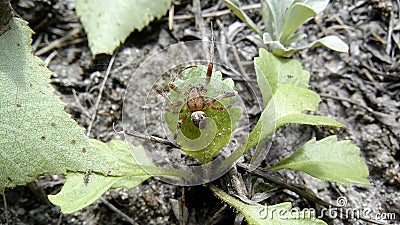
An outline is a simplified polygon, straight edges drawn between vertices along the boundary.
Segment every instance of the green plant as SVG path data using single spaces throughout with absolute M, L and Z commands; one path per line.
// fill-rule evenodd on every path
M 261 8 L 265 32 L 263 33 L 250 18 L 241 8 L 238 0 L 224 0 L 224 2 L 241 20 L 245 22 L 258 34 L 263 38 L 264 44 L 270 48 L 273 54 L 280 56 L 286 56 L 298 51 L 308 48 L 323 46 L 336 51 L 343 52 L 348 52 L 348 45 L 336 36 L 327 36 L 302 46 L 292 47 L 291 44 L 305 38 L 306 34 L 296 31 L 300 26 L 314 17 L 319 13 L 325 9 L 329 2 L 329 0 L 261 0 Z
M 156 167 L 149 161 L 142 146 L 133 146 L 128 143 L 114 140 L 107 144 L 84 136 L 81 128 L 62 110 L 65 105 L 53 94 L 54 90 L 49 84 L 50 72 L 37 57 L 31 54 L 31 31 L 25 22 L 20 19 L 10 17 L 6 23 L 8 27 L 0 37 L 0 48 L 8 53 L 0 55 L 0 113 L 1 117 L 0 144 L 0 190 L 34 181 L 39 174 L 66 173 L 67 180 L 61 192 L 56 195 L 49 196 L 50 201 L 59 206 L 64 213 L 76 212 L 97 200 L 107 189 L 120 187 L 133 188 L 152 176 L 189 178 L 194 175 L 189 172 Z M 255 146 L 255 150 L 250 162 L 256 167 L 264 158 L 262 147 L 268 136 L 285 124 L 303 124 L 342 127 L 341 123 L 326 117 L 306 114 L 305 111 L 316 111 L 320 97 L 308 88 L 310 76 L 297 60 L 282 58 L 271 53 L 261 48 L 254 64 L 258 86 L 262 94 L 263 104 L 263 111 L 256 125 L 246 140 L 216 168 L 222 170 L 232 167 L 236 161 Z M 348 141 L 338 141 L 335 135 L 318 141 L 312 139 L 286 159 L 268 169 L 294 169 L 305 172 L 317 178 L 349 185 L 350 182 L 368 185 L 368 170 L 360 155 L 360 149 Z M 231 134 L 236 127 L 241 113 L 241 107 L 228 108 L 221 110 L 205 110 L 206 115 L 215 122 L 215 127 L 206 128 L 215 136 L 204 148 L 185 147 L 185 141 L 183 134 L 194 139 L 201 137 L 201 132 L 188 120 L 183 123 L 179 131 L 175 126 L 184 114 L 166 113 L 166 121 L 172 133 L 177 135 L 177 140 L 183 145 L 183 150 L 203 163 L 209 162 L 216 153 L 231 140 Z M 284 203 L 272 206 L 256 206 L 244 204 L 211 184 L 210 189 L 220 198 L 244 214 L 250 224 L 264 224 L 266 219 L 271 224 L 326 224 L 314 218 L 304 220 L 293 218 L 282 220 L 272 214 L 261 220 L 256 216 L 259 211 L 277 209 L 290 210 L 290 203 Z M 213 73 L 210 85 L 206 84 L 206 66 L 197 66 L 185 70 L 180 78 L 172 83 L 180 89 L 187 90 L 191 84 L 201 84 L 206 87 L 209 98 L 234 91 L 234 82 L 230 79 L 222 80 L 222 74 L 218 71 Z M 219 99 L 217 106 L 228 106 L 235 98 Z M 171 100 L 182 101 L 183 95 L 171 91 Z M 292 33 L 285 31 L 284 40 L 291 40 Z M 183 105 L 171 108 L 172 111 L 180 110 Z M 241 19 L 249 20 L 247 15 L 243 14 Z M 252 27 L 255 23 L 248 22 Z
M 223 147 L 228 144 L 231 139 L 231 133 L 235 130 L 242 111 L 240 107 L 236 106 L 224 108 L 224 106 L 228 106 L 234 102 L 235 96 L 227 98 L 222 98 L 217 101 L 210 107 L 205 107 L 204 111 L 208 118 L 205 127 L 200 129 L 193 124 L 189 119 L 185 119 L 180 129 L 176 129 L 178 120 L 188 116 L 188 110 L 186 106 L 186 97 L 182 93 L 178 93 L 170 88 L 170 97 L 173 102 L 183 102 L 176 107 L 171 107 L 169 112 L 165 112 L 165 118 L 169 128 L 176 137 L 181 146 L 183 151 L 194 157 L 199 159 L 203 164 L 211 161 L 213 156 Z M 197 84 L 204 88 L 206 100 L 210 100 L 217 96 L 221 96 L 225 93 L 232 93 L 236 95 L 234 88 L 234 83 L 232 79 L 228 79 L 222 80 L 222 74 L 219 70 L 212 74 L 209 84 L 206 84 L 206 79 L 207 67 L 201 65 L 183 70 L 181 78 L 177 78 L 174 82 L 177 89 L 183 92 L 187 92 L 193 84 Z M 221 110 L 216 110 L 211 107 L 221 108 Z M 172 113 L 183 110 L 180 114 Z

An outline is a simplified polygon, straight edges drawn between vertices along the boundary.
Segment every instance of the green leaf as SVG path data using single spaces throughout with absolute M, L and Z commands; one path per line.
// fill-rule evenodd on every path
M 226 106 L 228 109 L 216 110 L 206 107 L 204 111 L 208 117 L 206 127 L 202 130 L 196 127 L 190 119 L 189 112 L 186 105 L 186 97 L 170 88 L 169 95 L 173 102 L 182 102 L 179 106 L 169 109 L 173 112 L 178 112 L 183 110 L 180 114 L 168 112 L 165 113 L 165 119 L 170 130 L 174 136 L 177 135 L 177 142 L 182 146 L 182 150 L 190 155 L 199 159 L 201 163 L 209 162 L 216 153 L 223 147 L 231 141 L 231 134 L 236 127 L 241 114 L 241 108 L 237 106 L 229 107 L 234 101 L 235 97 L 224 98 L 215 103 L 214 106 L 221 107 Z M 205 97 L 210 99 L 225 93 L 235 93 L 233 79 L 228 79 L 222 80 L 222 74 L 218 71 L 213 73 L 210 84 L 206 86 L 206 76 L 207 66 L 199 66 L 188 68 L 182 73 L 181 78 L 177 78 L 173 84 L 183 93 L 188 91 L 193 84 L 200 84 L 207 90 Z M 189 116 L 182 124 L 179 130 L 177 128 L 178 120 L 185 116 Z
M 277 37 L 280 42 L 285 46 L 288 46 L 290 43 L 287 42 L 288 37 L 301 25 L 309 20 L 317 14 L 313 9 L 306 5 L 301 3 L 295 3 L 290 7 L 285 15 L 284 21 L 280 35 Z
M 326 8 L 329 3 L 330 0 L 301 0 L 304 4 L 313 9 L 317 14 L 321 12 Z
M 348 53 L 349 49 L 348 45 L 343 41 L 339 38 L 335 36 L 327 36 L 308 44 L 307 45 L 296 48 L 295 51 L 299 51 L 307 48 L 311 48 L 316 47 L 323 46 L 332 50 L 340 52 Z
M 158 0 L 154 1 L 142 0 L 115 0 L 111 1 L 93 0 L 76 0 L 76 11 L 82 22 L 84 28 L 87 33 L 91 52 L 95 55 L 101 53 L 111 54 L 121 43 L 123 43 L 131 32 L 136 29 L 140 31 L 154 19 L 159 18 L 165 14 L 171 5 L 171 0 Z
M 261 91 L 265 107 L 258 122 L 249 135 L 247 145 L 245 149 L 248 150 L 257 144 L 257 147 L 252 159 L 252 163 L 263 158 L 260 154 L 262 151 L 262 147 L 267 137 L 284 124 L 289 124 L 296 123 L 300 124 L 333 126 L 342 127 L 342 124 L 332 119 L 326 117 L 307 115 L 302 113 L 305 111 L 316 111 L 320 100 L 319 95 L 307 89 L 310 76 L 308 71 L 303 70 L 301 65 L 297 60 L 280 58 L 268 52 L 264 49 L 259 49 L 260 56 L 255 58 L 254 62 L 257 77 L 257 81 Z
M 85 174 L 77 173 L 67 173 L 66 178 L 67 180 L 62 189 L 57 195 L 49 195 L 48 197 L 51 202 L 61 208 L 61 212 L 65 214 L 76 212 L 93 203 L 116 182 L 119 180 L 123 179 L 123 177 L 113 177 L 111 176 L 107 177 L 95 174 L 90 174 L 88 183 L 84 183 Z
M 117 140 L 113 140 L 106 144 L 96 140 L 92 140 L 93 145 L 96 152 L 96 157 L 101 158 L 108 163 L 110 169 L 107 174 L 100 174 L 93 170 L 78 173 L 72 172 L 67 173 L 67 180 L 61 191 L 55 195 L 49 195 L 49 200 L 54 204 L 60 206 L 63 213 L 73 213 L 93 203 L 106 191 L 111 188 L 132 188 L 137 186 L 147 179 L 153 176 L 162 176 L 169 177 L 173 176 L 184 177 L 188 177 L 192 174 L 183 171 L 159 168 L 152 165 L 147 158 L 143 146 L 134 146 L 124 141 Z
M 348 53 L 349 48 L 348 45 L 339 38 L 335 36 L 328 36 L 317 40 L 308 44 L 294 48 L 292 47 L 286 47 L 282 45 L 279 41 L 271 41 L 268 33 L 264 33 L 263 40 L 264 38 L 264 44 L 268 46 L 271 50 L 274 55 L 280 57 L 287 56 L 296 52 L 309 48 L 317 47 L 322 46 L 335 51 L 341 52 Z M 292 38 L 296 38 L 298 37 L 294 37 Z
M 5 54 L 0 54 L 0 166 L 0 191 L 6 187 L 13 187 L 35 181 L 38 174 L 56 174 L 63 173 L 67 170 L 76 171 L 83 171 L 91 169 L 101 173 L 107 173 L 108 169 L 107 162 L 97 161 L 93 149 L 89 144 L 87 137 L 83 133 L 83 129 L 63 110 L 65 105 L 54 93 L 53 87 L 49 84 L 51 73 L 40 59 L 32 55 L 31 40 L 32 31 L 22 19 L 14 18 L 8 23 L 9 29 L 0 36 L 0 51 Z
M 318 46 L 325 46 L 334 50 L 343 52 L 347 51 L 346 46 L 348 46 L 339 40 L 322 40 L 322 42 L 317 41 L 307 45 L 295 48 L 289 46 L 292 43 L 298 41 L 306 37 L 306 35 L 302 33 L 294 33 L 297 28 L 312 18 L 318 13 L 324 10 L 328 4 L 330 0 L 281 0 L 283 1 L 275 0 L 263 0 L 261 3 L 263 20 L 266 32 L 262 35 L 264 43 L 272 52 L 275 56 L 287 56 L 303 49 Z
M 241 9 L 240 4 L 238 0 L 225 0 L 223 1 L 228 8 L 231 9 L 238 18 L 249 25 L 258 35 L 262 36 L 262 32 L 246 13 Z
M 309 84 L 310 75 L 308 71 L 302 69 L 301 63 L 296 60 L 292 59 L 285 59 L 274 55 L 270 53 L 264 49 L 260 48 L 259 51 L 259 57 L 255 58 L 254 62 L 257 79 L 258 84 L 263 98 L 264 106 L 267 104 L 278 87 L 284 84 L 292 84 L 301 87 L 307 88 Z
M 262 15 L 265 28 L 265 31 L 269 33 L 272 38 L 272 40 L 278 40 L 282 32 L 285 16 L 286 13 L 288 9 L 292 4 L 294 0 L 262 0 L 261 3 Z
M 286 159 L 271 167 L 270 169 L 278 170 L 287 168 L 302 171 L 322 180 L 326 180 L 340 183 L 348 186 L 353 183 L 368 185 L 370 184 L 366 178 L 368 177 L 368 169 L 364 161 L 360 156 L 360 149 L 348 140 L 342 141 L 338 141 L 336 136 L 331 136 L 320 140 L 312 139 Z
M 287 42 L 290 43 L 296 42 L 301 40 L 307 37 L 307 35 L 301 32 L 294 32 L 296 33 L 292 33 L 287 39 Z
M 94 173 L 87 175 L 86 174 L 87 178 L 85 178 L 85 174 L 79 173 L 72 173 L 68 172 L 66 176 L 66 180 L 67 180 L 62 189 L 57 195 L 49 195 L 48 197 L 51 202 L 61 208 L 61 213 L 68 214 L 76 212 L 93 203 L 99 199 L 108 189 L 113 188 L 117 188 L 121 187 L 128 188 L 132 188 L 139 185 L 144 181 L 150 177 L 149 175 L 139 176 L 125 177 L 107 176 L 99 175 Z M 84 182 L 85 179 L 89 179 L 87 183 Z
M 137 163 L 131 153 L 131 151 L 140 152 L 145 155 L 143 147 L 130 146 L 124 141 L 112 140 L 108 145 L 98 141 L 92 140 L 98 157 L 102 158 L 108 156 L 110 165 L 110 174 L 116 174 L 111 171 L 118 171 L 118 175 L 108 176 L 96 173 L 95 171 L 89 170 L 83 173 L 68 172 L 66 178 L 67 180 L 62 189 L 57 195 L 49 195 L 49 200 L 54 204 L 60 206 L 63 213 L 72 213 L 78 211 L 94 202 L 106 191 L 110 188 L 127 187 L 132 188 L 138 185 L 151 176 L 147 170 L 149 166 L 144 166 Z
M 64 110 L 65 104 L 54 94 L 54 90 L 49 83 L 51 73 L 40 59 L 32 55 L 31 42 L 31 31 L 25 22 L 14 17 L 9 24 L 9 29 L 0 37 L 0 50 L 7 53 L 0 55 L 0 110 L 1 119 L 0 124 L 0 190 L 9 187 L 13 187 L 35 181 L 37 176 L 41 174 L 58 174 L 75 171 L 83 173 L 90 170 L 99 175 L 124 176 L 128 174 L 138 176 L 146 175 L 187 176 L 191 175 L 183 172 L 157 168 L 146 162 L 140 153 L 144 149 L 137 147 L 131 147 L 137 151 L 130 152 L 125 150 L 130 147 L 123 141 L 111 141 L 108 146 L 101 142 L 85 137 L 82 129 L 76 124 Z M 133 164 L 136 159 L 140 159 L 140 163 Z
M 264 141 L 267 137 L 284 124 L 290 124 L 294 123 L 303 124 L 342 127 L 343 125 L 335 120 L 326 117 L 309 115 L 303 114 L 304 111 L 316 111 L 320 98 L 317 94 L 308 89 L 288 84 L 279 86 L 272 98 L 268 103 L 261 115 L 259 120 L 249 136 L 246 149 L 249 149 L 257 144 L 258 144 L 256 151 L 253 156 L 252 162 L 258 158 Z
M 266 225 L 264 224 L 273 225 L 328 225 L 323 221 L 315 218 L 315 215 L 313 215 L 311 210 L 307 210 L 302 212 L 298 210 L 293 210 L 291 203 L 287 202 L 269 206 L 259 205 L 252 205 L 246 204 L 234 198 L 215 186 L 211 185 L 210 188 L 216 196 L 224 201 L 244 215 L 248 223 L 252 225 Z
M 263 37 L 264 44 L 271 50 L 272 54 L 278 57 L 284 57 L 292 54 L 296 52 L 296 49 L 295 49 L 291 47 L 286 47 L 279 41 L 271 41 L 266 33 L 265 33 Z

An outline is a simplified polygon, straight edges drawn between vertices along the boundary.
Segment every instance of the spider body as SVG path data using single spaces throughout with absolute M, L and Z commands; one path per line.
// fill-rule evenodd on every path
M 206 113 L 205 115 L 204 108 L 205 108 L 207 104 L 205 98 L 206 90 L 202 87 L 204 86 L 197 84 L 199 85 L 190 86 L 188 92 L 186 103 L 191 115 L 191 120 L 193 124 L 202 129 L 204 128 L 205 122 L 207 118 Z
M 201 69 L 205 66 L 191 66 L 182 70 L 173 78 L 169 82 L 169 88 L 175 92 L 184 96 L 185 99 L 174 102 L 166 92 L 158 90 L 156 91 L 165 98 L 169 105 L 169 112 L 175 114 L 180 114 L 186 111 L 186 113 L 178 120 L 177 129 L 179 129 L 184 121 L 190 116 L 192 123 L 200 129 L 204 129 L 206 126 L 207 116 L 204 111 L 206 108 L 210 108 L 214 110 L 223 110 L 228 108 L 232 105 L 224 106 L 215 106 L 214 104 L 222 99 L 236 96 L 236 92 L 232 88 L 230 92 L 221 92 L 224 88 L 220 85 L 219 90 L 215 91 L 215 87 L 211 94 L 215 93 L 215 97 L 208 97 L 210 94 L 210 80 L 211 82 L 214 60 L 214 37 L 212 29 L 211 31 L 210 60 L 206 69 L 203 73 L 202 69 L 200 74 L 192 75 L 194 70 L 197 68 Z M 183 79 L 186 84 L 190 83 L 185 89 L 182 85 L 175 84 L 176 78 L 181 76 L 187 69 L 190 76 Z M 175 107 L 181 106 L 182 104 L 186 104 L 186 106 L 177 111 L 171 110 Z M 222 81 L 222 74 L 220 78 Z
M 172 100 L 166 92 L 158 90 L 157 92 L 164 97 L 167 101 L 170 107 L 167 111 L 174 114 L 181 114 L 187 110 L 186 114 L 184 114 L 182 118 L 180 118 L 178 122 L 177 127 L 179 129 L 181 125 L 189 116 L 193 124 L 200 129 L 204 129 L 206 125 L 207 117 L 206 113 L 203 111 L 207 108 L 210 108 L 214 110 L 222 110 L 227 108 L 225 107 L 221 107 L 213 105 L 223 98 L 227 98 L 235 96 L 237 94 L 234 92 L 228 92 L 220 94 L 212 98 L 206 96 L 207 90 L 202 84 L 190 84 L 185 92 L 183 91 L 174 84 L 176 77 L 180 76 L 182 72 L 181 71 L 178 75 L 169 82 L 169 88 L 179 94 L 183 94 L 184 99 L 180 101 L 174 102 Z M 172 111 L 171 108 L 180 106 L 185 103 L 187 105 L 183 107 L 177 111 Z M 212 75 L 208 75 L 209 70 L 207 70 L 207 77 Z M 206 78 L 206 84 L 210 81 Z
M 195 111 L 201 111 L 204 109 L 205 105 L 205 96 L 206 90 L 201 86 L 203 85 L 195 85 L 189 87 L 187 97 L 187 105 L 190 110 L 190 111 L 194 112 Z

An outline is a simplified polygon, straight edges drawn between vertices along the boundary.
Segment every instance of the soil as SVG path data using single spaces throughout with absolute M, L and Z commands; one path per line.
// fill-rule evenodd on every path
M 272 165 L 286 157 L 312 137 L 320 139 L 333 133 L 343 140 L 347 139 L 359 146 L 370 171 L 370 186 L 353 185 L 347 187 L 334 183 L 321 181 L 302 173 L 291 171 L 281 171 L 287 182 L 305 185 L 323 200 L 335 204 L 339 197 L 346 198 L 348 206 L 354 209 L 371 209 L 372 220 L 322 218 L 329 224 L 400 224 L 400 153 L 399 149 L 400 123 L 400 22 L 399 1 L 379 0 L 363 1 L 335 0 L 330 2 L 328 8 L 301 28 L 309 36 L 301 43 L 306 43 L 327 35 L 336 35 L 350 45 L 350 54 L 339 53 L 320 48 L 305 50 L 294 55 L 311 74 L 310 88 L 322 96 L 318 114 L 333 118 L 345 124 L 346 129 L 292 125 L 280 128 L 270 143 L 270 151 L 262 166 Z M 231 13 L 195 19 L 196 11 L 211 14 L 227 9 L 221 1 L 201 1 L 200 7 L 193 7 L 192 0 L 175 1 L 175 12 L 174 29 L 170 31 L 166 17 L 152 23 L 141 31 L 134 31 L 120 48 L 104 90 L 90 136 L 105 142 L 114 139 L 125 139 L 119 133 L 123 128 L 161 137 L 168 137 L 162 122 L 163 99 L 155 93 L 155 89 L 165 87 L 171 75 L 176 73 L 180 67 L 193 63 L 207 65 L 208 46 L 203 45 L 187 50 L 180 45 L 171 48 L 172 44 L 194 41 L 208 40 L 210 20 L 214 22 L 213 28 L 217 42 L 228 43 L 239 51 L 240 61 L 247 75 L 245 81 L 238 74 L 239 68 L 232 49 L 226 45 L 217 45 L 215 69 L 223 72 L 224 76 L 233 78 L 249 119 L 240 122 L 236 139 L 240 141 L 240 136 L 253 126 L 260 114 L 259 93 L 256 87 L 253 59 L 258 55 L 257 49 L 262 46 L 256 34 Z M 45 195 L 58 193 L 65 180 L 62 175 L 40 176 L 37 183 L 6 190 L 5 195 L 8 204 L 9 224 L 131 224 L 108 205 L 111 204 L 138 224 L 179 224 L 179 201 L 185 199 L 184 211 L 188 217 L 188 224 L 240 224 L 235 212 L 220 201 L 206 188 L 200 185 L 183 187 L 167 183 L 154 178 L 131 190 L 121 189 L 107 191 L 97 202 L 79 212 L 67 215 L 61 214 L 59 208 L 46 201 Z M 39 52 L 51 42 L 65 36 L 74 28 L 81 26 L 74 12 L 74 1 L 41 0 L 32 2 L 20 0 L 12 2 L 16 12 L 28 21 L 36 33 L 33 38 L 33 47 L 54 74 L 51 79 L 56 92 L 67 105 L 66 110 L 84 128 L 89 127 L 100 85 L 111 56 L 102 55 L 92 58 L 84 31 L 47 52 Z M 301 208 L 310 207 L 321 209 L 319 205 L 293 192 L 281 189 L 272 193 L 265 203 L 272 204 L 288 201 Z M 128 138 L 135 144 L 141 144 L 150 149 L 155 149 L 166 157 L 187 163 L 191 159 L 183 158 L 177 149 L 136 138 Z M 261 21 L 260 9 L 256 8 L 246 11 L 259 25 Z M 0 224 L 7 222 L 2 198 L 0 204 Z M 246 184 L 251 182 L 250 175 L 238 169 Z M 255 5 L 255 0 L 240 1 L 242 5 Z M 388 216 L 396 217 L 378 220 L 374 215 Z M 222 177 L 215 184 L 223 184 L 228 177 Z M 153 60 L 150 66 L 145 66 L 148 58 Z M 256 182 L 266 182 L 259 177 Z M 224 32 L 229 32 L 228 39 Z

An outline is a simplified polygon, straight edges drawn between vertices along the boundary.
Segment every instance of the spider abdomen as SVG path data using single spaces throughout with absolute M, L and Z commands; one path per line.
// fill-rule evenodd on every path
M 205 101 L 204 97 L 205 91 L 201 85 L 194 85 L 196 86 L 191 86 L 189 89 L 187 97 L 187 105 L 189 109 L 191 112 L 198 111 L 203 111 L 206 104 L 205 105 Z
M 187 101 L 187 105 L 189 109 L 191 112 L 198 111 L 202 111 L 204 110 L 205 102 L 204 97 L 200 96 L 198 97 L 192 98 Z

